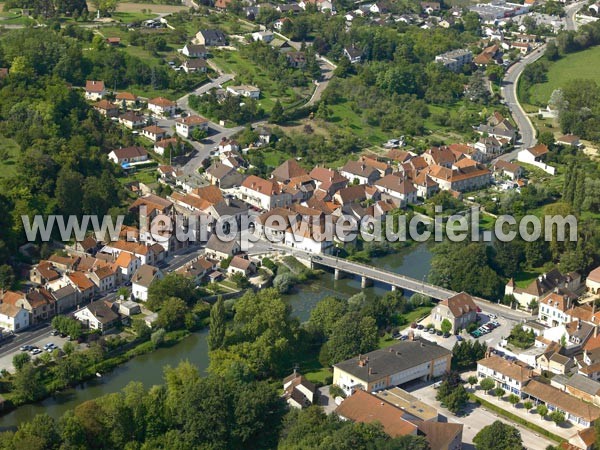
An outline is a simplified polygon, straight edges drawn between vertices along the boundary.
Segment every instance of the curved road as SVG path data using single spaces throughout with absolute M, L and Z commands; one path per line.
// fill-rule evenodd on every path
M 518 100 L 517 92 L 518 80 L 526 66 L 538 60 L 544 53 L 546 45 L 544 44 L 535 51 L 531 53 L 511 66 L 506 72 L 501 90 L 501 94 L 505 101 L 519 130 L 520 140 L 513 151 L 502 155 L 498 159 L 509 161 L 516 158 L 518 151 L 535 145 L 537 141 L 536 136 L 536 130 L 520 104 Z M 587 2 L 579 2 L 568 6 L 565 9 L 566 14 L 565 21 L 567 30 L 576 30 L 578 25 L 575 19 L 576 14 Z

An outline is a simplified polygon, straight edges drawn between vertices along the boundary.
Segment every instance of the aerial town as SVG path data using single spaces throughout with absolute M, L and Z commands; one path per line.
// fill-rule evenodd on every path
M 6 0 L 0 14 L 0 267 L 0 449 L 271 449 L 335 449 L 358 448 L 427 450 L 600 449 L 600 20 L 600 2 L 551 0 L 360 2 L 317 0 L 260 3 L 235 0 L 141 3 L 112 0 L 57 2 Z

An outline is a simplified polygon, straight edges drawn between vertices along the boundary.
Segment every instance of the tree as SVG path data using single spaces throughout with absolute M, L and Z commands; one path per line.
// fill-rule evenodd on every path
M 132 322 L 132 327 L 135 333 L 137 338 L 141 340 L 146 340 L 150 337 L 151 333 L 151 329 L 146 323 L 143 319 L 136 318 Z
M 506 392 L 503 388 L 499 387 L 497 387 L 493 392 L 496 397 L 502 398 Z
M 164 328 L 167 330 L 172 330 L 184 327 L 184 322 L 185 316 L 188 310 L 186 304 L 182 299 L 175 297 L 169 297 L 164 300 L 161 308 L 158 313 L 155 326 L 158 328 Z
M 445 333 L 450 333 L 450 332 L 452 329 L 452 324 L 446 317 L 442 322 L 440 326 L 442 332 Z
M 329 340 L 326 345 L 327 347 L 329 364 L 334 364 L 349 358 L 355 355 L 369 352 L 377 348 L 378 337 L 377 336 L 377 326 L 375 320 L 370 316 L 363 317 L 357 312 L 349 312 L 342 317 L 336 324 L 333 329 Z
M 510 394 L 508 397 L 508 401 L 514 406 L 516 406 L 520 401 L 520 397 L 514 394 Z
M 536 407 L 537 414 L 538 413 L 543 419 L 548 413 L 548 409 L 546 405 L 542 404 L 541 404 Z
M 523 447 L 521 435 L 519 431 L 514 427 L 506 424 L 498 420 L 497 420 L 490 425 L 486 426 L 479 431 L 474 438 L 473 441 L 477 450 L 521 450 Z
M 485 378 L 480 382 L 480 386 L 484 393 L 488 393 L 489 391 L 495 387 L 495 381 L 491 378 Z
M 160 308 L 163 301 L 168 298 L 173 297 L 183 300 L 188 305 L 193 305 L 198 300 L 198 292 L 194 283 L 192 280 L 176 273 L 170 273 L 163 278 L 152 283 L 148 292 L 148 300 L 147 304 L 149 308 L 154 310 Z
M 226 320 L 224 302 L 220 295 L 216 302 L 212 307 L 210 311 L 210 322 L 208 338 L 208 342 L 209 350 L 214 350 L 222 347 L 225 341 L 226 325 Z
M 66 356 L 70 356 L 75 350 L 75 346 L 72 341 L 67 341 L 63 346 L 63 350 Z
M 279 99 L 277 99 L 271 111 L 269 118 L 269 122 L 273 123 L 278 124 L 282 122 L 284 117 L 284 112 L 283 107 Z
M 14 365 L 16 371 L 20 371 L 25 365 L 30 363 L 32 357 L 28 354 L 30 353 L 22 352 L 24 353 L 19 353 L 14 356 L 13 357 L 13 367 Z
M 10 290 L 13 286 L 15 279 L 14 272 L 11 266 L 5 264 L 0 266 L 0 290 Z
M 17 402 L 22 403 L 36 401 L 43 397 L 46 393 L 45 387 L 40 370 L 34 367 L 31 362 L 23 365 L 19 371 L 15 373 L 13 380 L 13 391 Z
M 525 410 L 529 412 L 533 406 L 533 403 L 530 401 L 528 400 L 524 402 L 523 405 L 525 409 Z
M 553 422 L 558 426 L 563 423 L 564 423 L 565 419 L 565 414 L 559 410 L 555 410 L 551 412 L 550 417 Z
M 160 328 L 151 334 L 151 340 L 155 347 L 157 348 L 163 343 L 165 338 L 166 332 L 164 328 Z
M 336 297 L 326 297 L 315 305 L 310 314 L 309 325 L 314 331 L 327 338 L 331 335 L 336 323 L 348 311 L 347 302 Z
M 478 380 L 477 376 L 473 375 L 472 375 L 468 377 L 467 381 L 471 388 L 477 384 Z

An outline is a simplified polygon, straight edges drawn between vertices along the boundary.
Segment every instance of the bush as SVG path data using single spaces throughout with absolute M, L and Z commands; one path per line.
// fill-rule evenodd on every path
M 329 389 L 330 395 L 334 398 L 339 397 L 346 398 L 346 395 L 342 388 L 337 385 L 334 384 L 330 386 L 330 391 Z
M 266 257 L 262 259 L 262 265 L 266 268 L 270 270 L 275 274 L 277 273 L 278 266 L 270 259 Z
M 154 345 L 156 349 L 157 348 L 163 343 L 165 338 L 166 332 L 164 328 L 161 328 L 152 333 L 151 337 L 151 341 Z

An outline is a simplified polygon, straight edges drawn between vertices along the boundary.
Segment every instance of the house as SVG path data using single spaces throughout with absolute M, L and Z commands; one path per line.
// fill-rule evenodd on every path
M 558 293 L 551 292 L 539 301 L 538 316 L 538 321 L 548 326 L 555 327 L 570 322 L 570 318 L 567 312 L 571 306 L 571 298 L 567 295 L 562 295 Z
M 600 415 L 600 408 L 594 405 L 587 403 L 552 386 L 532 379 L 523 389 L 523 394 L 534 401 L 536 405 L 541 403 L 546 405 L 551 412 L 557 410 L 564 413 L 566 420 L 574 424 L 589 428 Z
M 344 55 L 352 64 L 359 63 L 363 60 L 362 59 L 363 51 L 354 45 L 352 45 L 352 46 L 344 48 Z
M 167 117 L 173 115 L 176 111 L 177 107 L 176 103 L 163 97 L 158 97 L 152 99 L 148 101 L 148 109 L 153 113 L 160 116 L 165 116 Z
M 91 300 L 94 296 L 96 291 L 96 287 L 94 283 L 81 272 L 72 272 L 67 274 L 65 280 L 67 282 L 77 290 L 78 294 L 77 296 L 79 300 L 84 301 Z
M 185 265 L 177 270 L 176 273 L 185 277 L 193 280 L 195 284 L 200 284 L 205 277 L 210 273 L 216 269 L 216 263 L 203 257 L 200 257 L 195 260 Z
M 422 154 L 423 158 L 429 166 L 436 165 L 442 166 L 450 169 L 457 159 L 455 155 L 448 146 L 443 146 L 441 147 L 432 147 Z
M 284 18 L 277 19 L 273 24 L 273 28 L 278 31 L 282 31 L 281 30 L 286 22 L 290 22 L 291 24 L 291 19 L 287 17 L 282 17 Z
M 55 301 L 56 307 L 56 314 L 59 315 L 71 310 L 77 305 L 78 301 L 78 293 L 76 289 L 71 284 L 66 283 L 61 287 L 51 289 L 50 292 Z
M 377 422 L 381 424 L 384 432 L 393 438 L 410 435 L 418 435 L 418 426 L 414 423 L 404 418 L 404 411 L 385 401 L 383 401 L 377 396 L 369 392 L 362 390 L 357 390 L 341 402 L 334 412 L 343 419 L 361 423 L 373 423 Z
M 503 143 L 497 138 L 493 136 L 489 136 L 485 137 L 481 137 L 478 142 L 474 144 L 474 148 L 480 151 L 484 156 L 485 154 L 487 160 L 494 156 L 499 155 L 502 151 L 504 147 Z M 505 141 L 505 139 L 502 140 Z
M 574 135 L 572 134 L 567 134 L 569 135 L 564 135 L 555 140 L 557 144 L 560 144 L 569 147 L 573 147 L 578 148 L 582 146 L 579 136 Z
M 343 209 L 346 213 L 349 209 L 347 205 L 351 205 L 361 203 L 369 199 L 379 200 L 380 194 L 376 188 L 365 185 L 354 185 L 341 189 L 333 195 L 333 200 L 344 207 Z
M 532 147 L 519 151 L 517 157 L 518 161 L 533 165 L 543 170 L 551 175 L 555 175 L 556 171 L 555 167 L 548 165 L 544 162 L 545 158 L 549 151 L 546 145 L 542 144 L 538 144 Z
M 118 116 L 119 110 L 119 106 L 105 99 L 102 99 L 93 105 L 93 108 L 97 111 L 102 115 L 109 118 Z
M 593 270 L 589 273 L 586 279 L 586 286 L 589 292 L 593 294 L 600 294 L 600 266 Z
M 412 181 L 414 185 L 417 190 L 417 197 L 420 198 L 425 199 L 429 198 L 439 192 L 439 185 L 425 172 L 421 172 L 413 178 Z
M 215 8 L 219 10 L 226 10 L 229 5 L 234 1 L 232 0 L 216 0 L 214 4 Z
M 86 80 L 85 97 L 86 100 L 97 101 L 102 99 L 108 92 L 105 88 L 105 85 L 103 81 Z
M 430 341 L 419 339 L 410 339 L 393 345 L 385 349 L 380 349 L 338 363 L 334 365 L 333 383 L 339 386 L 348 395 L 357 390 L 365 390 L 371 392 L 396 386 L 418 379 L 429 380 L 440 376 L 450 369 L 450 364 L 452 352 Z
M 156 267 L 143 263 L 135 273 L 131 279 L 132 285 L 132 294 L 136 300 L 147 301 L 148 299 L 148 292 L 151 285 L 155 280 L 163 279 L 163 273 Z
M 259 99 L 261 93 L 260 89 L 254 86 L 246 85 L 239 85 L 237 86 L 228 86 L 226 91 L 233 95 L 246 97 L 255 99 Z
M 366 166 L 371 167 L 378 171 L 380 176 L 382 177 L 386 175 L 391 174 L 393 171 L 392 167 L 388 163 L 369 156 L 361 156 L 358 161 Z
M 417 423 L 419 435 L 424 434 L 431 450 L 460 450 L 462 447 L 463 424 L 446 422 L 423 421 Z
M 239 186 L 243 180 L 243 176 L 233 168 L 218 161 L 216 161 L 206 169 L 205 176 L 210 183 L 224 189 L 228 189 L 235 186 Z
M 249 175 L 242 183 L 239 189 L 242 200 L 252 205 L 265 210 L 269 210 L 275 207 L 288 206 L 291 202 L 291 194 L 283 192 L 278 183 L 273 180 L 266 180 L 254 175 Z
M 213 46 L 223 46 L 227 45 L 227 40 L 225 35 L 222 31 L 215 29 L 208 29 L 206 30 L 200 30 L 195 36 L 195 40 L 197 44 L 208 47 Z
M 189 59 L 185 60 L 181 67 L 186 73 L 191 73 L 195 72 L 206 73 L 208 69 L 208 63 L 203 59 Z
M 447 320 L 452 324 L 451 333 L 458 333 L 461 329 L 466 329 L 469 324 L 477 321 L 477 307 L 471 296 L 464 291 L 440 302 L 433 310 L 431 316 L 432 322 L 437 329 L 441 329 L 443 320 Z
M 121 315 L 128 317 L 141 313 L 141 308 L 139 304 L 133 301 L 129 300 L 116 300 L 112 305 L 111 309 Z
M 248 276 L 256 272 L 256 267 L 255 263 L 239 255 L 234 255 L 230 263 L 226 273 L 232 274 L 239 273 L 245 276 Z
M 113 311 L 104 301 L 100 300 L 91 303 L 88 305 L 78 310 L 73 313 L 74 318 L 78 320 L 91 330 L 97 330 L 103 333 L 114 327 L 119 321 L 119 315 Z
M 274 39 L 274 35 L 273 32 L 269 31 L 259 31 L 257 32 L 253 32 L 251 35 L 253 40 L 256 41 L 260 41 L 264 43 L 268 43 L 272 41 Z
M 30 273 L 30 281 L 37 284 L 43 285 L 49 282 L 59 279 L 61 276 L 58 272 L 54 267 L 51 262 L 47 261 L 41 261 L 35 266 L 34 266 Z
M 119 123 L 123 125 L 129 129 L 135 129 L 143 127 L 146 123 L 146 118 L 142 115 L 136 113 L 132 111 L 128 111 L 123 114 L 119 116 Z
M 317 403 L 319 395 L 317 387 L 294 370 L 294 373 L 287 377 L 283 381 L 284 397 L 289 406 L 300 409 Z
M 239 235 L 229 241 L 221 240 L 216 233 L 213 233 L 210 237 L 205 248 L 205 256 L 209 258 L 221 261 L 237 254 L 241 251 Z
M 206 59 L 208 56 L 208 51 L 204 45 L 186 44 L 181 51 L 182 54 L 189 58 L 201 58 Z
M 581 277 L 575 272 L 564 275 L 556 268 L 546 273 L 543 273 L 533 280 L 530 283 L 526 288 L 519 288 L 515 283 L 513 279 L 509 280 L 505 287 L 505 295 L 513 295 L 522 307 L 527 308 L 532 300 L 538 302 L 547 294 L 558 288 L 559 294 L 566 295 L 573 295 L 572 293 L 578 290 L 581 284 Z
M 326 192 L 331 195 L 348 185 L 348 180 L 338 172 L 334 170 L 321 167 L 316 167 L 311 170 L 309 175 L 316 183 L 316 188 Z
M 120 275 L 120 279 L 125 280 L 130 280 L 133 274 L 137 271 L 141 265 L 141 259 L 134 254 L 126 251 L 122 251 L 115 260 L 115 264 L 119 271 Z
M 440 2 L 422 2 L 420 3 L 421 9 L 422 11 L 428 14 L 430 14 L 434 12 L 438 12 L 441 10 L 441 6 Z
M 223 137 L 219 143 L 218 148 L 219 153 L 221 154 L 238 151 L 240 150 L 240 147 L 238 142 L 232 139 L 228 139 L 224 137 Z
M 279 12 L 283 14 L 289 13 L 292 14 L 297 14 L 301 12 L 302 8 L 296 3 L 288 3 L 286 4 L 278 4 L 275 9 Z
M 504 177 L 508 178 L 513 181 L 522 178 L 524 174 L 524 170 L 520 165 L 502 160 L 499 159 L 491 165 L 497 177 Z
M 565 450 L 593 450 L 595 447 L 596 438 L 596 434 L 595 427 L 590 427 L 582 430 L 578 430 L 574 435 L 570 437 L 568 441 L 561 444 L 560 449 Z
M 516 130 L 514 126 L 498 112 L 494 112 L 487 120 L 486 124 L 481 124 L 473 129 L 481 135 L 484 135 L 494 137 L 500 140 L 502 139 L 506 139 L 512 143 L 516 137 Z
M 307 172 L 303 169 L 295 159 L 288 159 L 277 167 L 271 173 L 272 178 L 277 181 L 281 183 L 285 184 L 289 183 L 292 179 L 299 177 L 308 176 Z
M 128 92 L 120 92 L 116 94 L 115 99 L 116 103 L 124 108 L 127 107 L 135 107 L 138 102 L 138 98 L 135 94 Z
M 398 387 L 393 387 L 393 388 L 381 390 L 375 393 L 375 395 L 386 402 L 392 404 L 398 408 L 402 409 L 405 413 L 403 417 L 414 422 L 437 422 L 439 418 L 438 410 L 434 407 L 420 400 L 408 392 Z
M 299 51 L 291 51 L 286 54 L 286 59 L 289 66 L 298 69 L 304 69 L 307 63 L 306 56 L 305 52 Z
M 349 183 L 355 184 L 370 185 L 380 178 L 380 173 L 375 168 L 368 166 L 364 163 L 359 161 L 354 161 L 350 160 L 344 165 L 340 171 L 341 175 L 348 179 Z
M 163 139 L 167 137 L 167 130 L 156 125 L 151 125 L 141 129 L 141 135 L 155 142 Z
M 21 306 L 17 306 L 7 303 L 0 303 L 0 327 L 15 332 L 23 330 L 29 327 L 29 312 Z
M 531 379 L 533 375 L 531 367 L 528 366 L 520 361 L 513 362 L 496 355 L 491 355 L 477 361 L 477 375 L 480 379 L 487 378 L 493 379 L 496 383 L 496 385 L 506 391 L 520 396 L 523 388 Z
M 148 160 L 148 153 L 143 147 L 137 146 L 131 146 L 133 147 L 122 148 L 113 150 L 109 153 L 108 158 L 116 164 L 122 165 L 127 162 L 127 164 L 137 162 L 144 161 Z
M 587 402 L 600 406 L 600 382 L 589 378 L 580 374 L 576 373 L 572 375 L 557 375 L 551 379 L 551 385 L 555 387 Z
M 105 266 L 96 267 L 92 270 L 87 272 L 88 277 L 97 287 L 96 291 L 100 293 L 105 293 L 111 290 L 117 286 L 117 271 L 110 265 L 103 265 Z
M 473 61 L 473 55 L 471 51 L 467 49 L 457 49 L 435 56 L 435 62 L 440 64 L 449 70 L 455 72 L 460 72 L 463 66 L 469 64 Z
M 461 192 L 483 188 L 491 183 L 491 172 L 483 165 L 467 158 L 465 158 L 453 164 L 451 169 L 437 165 L 431 166 L 430 170 L 427 174 L 439 185 L 440 189 Z
M 208 132 L 208 120 L 200 116 L 196 115 L 192 115 L 176 119 L 176 133 L 185 138 L 189 138 L 195 129 L 199 129 L 203 131 Z
M 162 155 L 168 154 L 168 151 L 171 150 L 171 151 L 175 150 L 174 154 L 178 154 L 176 153 L 183 148 L 183 143 L 179 142 L 177 138 L 168 138 L 159 140 L 155 143 L 153 149 L 157 154 Z
M 401 207 L 406 207 L 408 203 L 413 204 L 417 202 L 417 189 L 410 180 L 405 177 L 394 174 L 389 174 L 374 183 L 375 188 L 383 194 L 385 194 L 393 199 Z
M 551 351 L 542 353 L 536 360 L 536 368 L 543 373 L 544 371 L 556 374 L 568 374 L 574 365 L 572 358 L 563 354 L 559 351 L 551 350 Z

